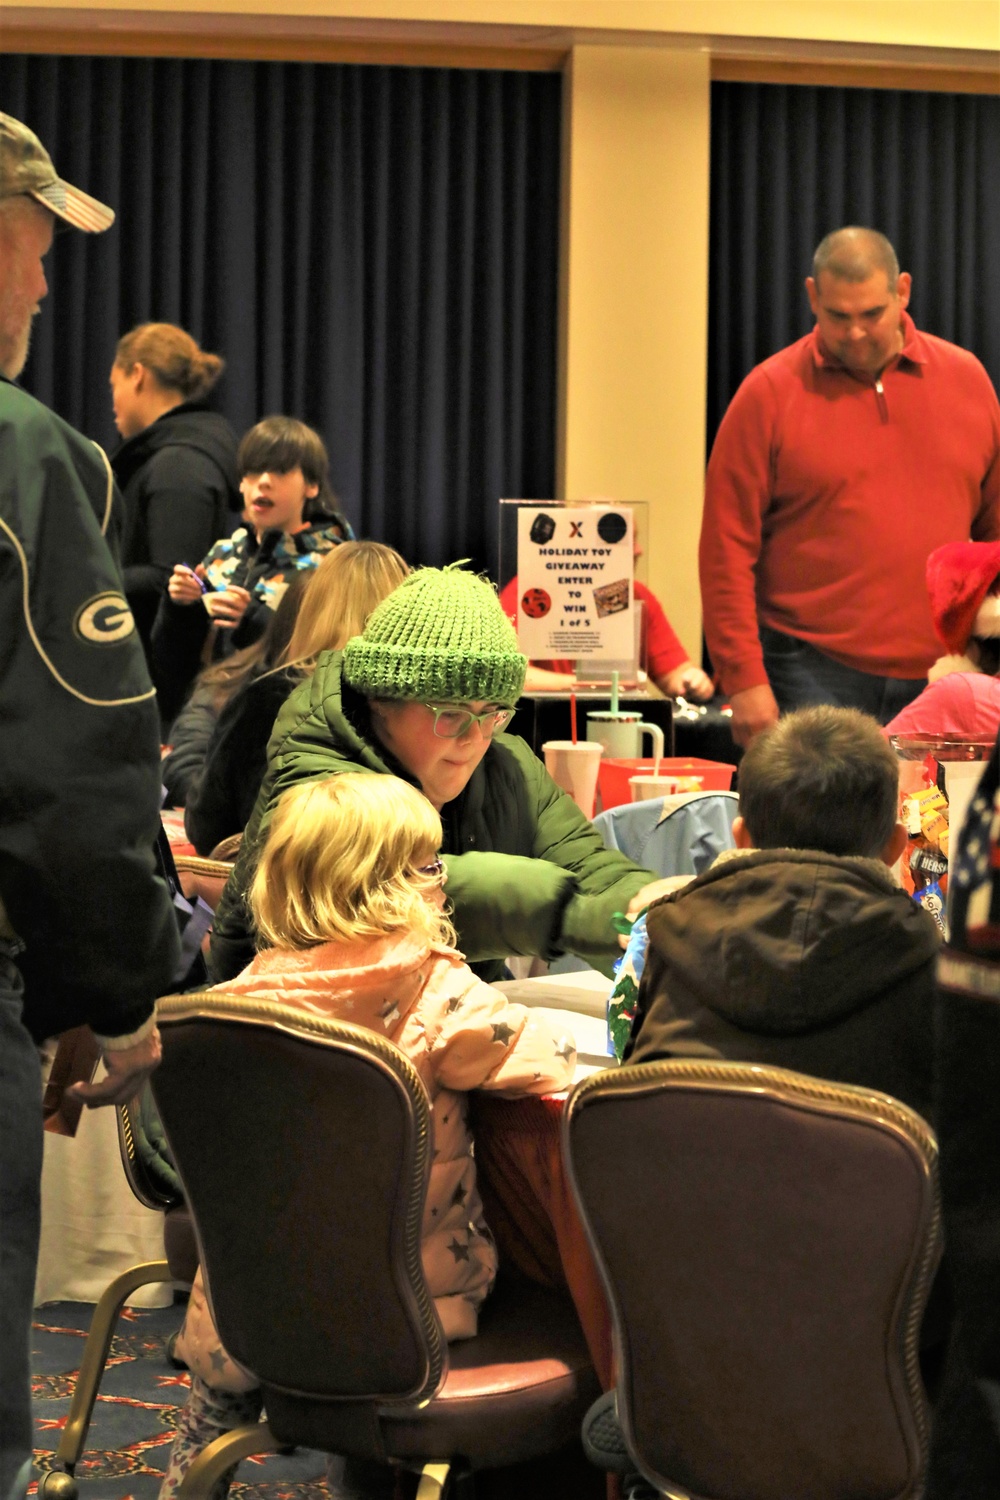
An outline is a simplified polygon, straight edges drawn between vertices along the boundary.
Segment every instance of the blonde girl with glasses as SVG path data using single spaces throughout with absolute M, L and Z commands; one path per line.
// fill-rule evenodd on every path
M 483 1216 L 464 1095 L 478 1087 L 517 1094 L 542 1094 L 566 1088 L 574 1075 L 575 1045 L 572 1036 L 555 1034 L 541 1018 L 480 981 L 463 961 L 444 902 L 441 817 L 422 793 L 394 776 L 346 773 L 322 781 L 303 783 L 283 795 L 273 815 L 251 890 L 250 905 L 262 950 L 243 973 L 225 985 L 226 992 L 293 1005 L 312 1013 L 366 1027 L 397 1045 L 412 1061 L 430 1094 L 434 1153 L 424 1217 L 422 1256 L 428 1287 L 449 1341 L 475 1336 L 479 1306 L 492 1288 L 497 1266 L 496 1248 Z M 220 1344 L 198 1275 L 177 1350 L 192 1372 L 192 1396 L 183 1416 L 160 1500 L 173 1496 L 191 1460 L 206 1442 L 260 1406 L 253 1379 L 230 1359 Z M 346 1481 L 333 1493 L 352 1494 Z

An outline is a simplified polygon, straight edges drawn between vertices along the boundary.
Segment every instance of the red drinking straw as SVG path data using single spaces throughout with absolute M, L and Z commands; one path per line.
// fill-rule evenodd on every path
M 571 688 L 570 693 L 571 740 L 574 745 L 578 742 L 577 723 L 577 707 L 576 703 L 575 690 Z

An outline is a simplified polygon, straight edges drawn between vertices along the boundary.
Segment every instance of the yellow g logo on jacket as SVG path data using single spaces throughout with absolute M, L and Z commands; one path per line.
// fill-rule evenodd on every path
M 86 642 L 99 645 L 114 644 L 124 639 L 135 631 L 134 620 L 125 597 L 118 592 L 106 591 L 94 596 L 83 604 L 77 613 L 74 622 L 75 633 Z

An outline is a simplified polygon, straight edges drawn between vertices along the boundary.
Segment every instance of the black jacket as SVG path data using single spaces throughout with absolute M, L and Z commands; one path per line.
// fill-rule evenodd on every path
M 13 931 L 24 947 L 17 960 L 25 979 L 25 1024 L 39 1038 L 87 1022 L 101 1035 L 128 1035 L 148 1018 L 154 997 L 170 988 L 178 953 L 177 928 L 167 887 L 154 874 L 160 779 L 158 724 L 152 690 L 112 549 L 122 503 L 103 452 L 20 388 L 0 378 L 0 933 Z
M 126 593 L 146 652 L 158 604 L 175 563 L 185 562 L 193 567 L 204 557 L 215 540 L 231 531 L 240 510 L 239 481 L 236 467 L 237 439 L 227 420 L 200 402 L 188 402 L 172 409 L 120 446 L 110 461 L 125 498 L 125 524 L 121 552 Z
M 161 764 L 162 781 L 167 794 L 165 805 L 169 807 L 185 806 L 190 787 L 201 773 L 207 751 L 219 717 L 219 693 L 215 687 L 196 684 L 188 701 L 174 722 L 170 736 L 171 748 Z
M 199 854 L 206 855 L 223 839 L 244 829 L 250 818 L 267 766 L 267 747 L 277 714 L 302 674 L 285 671 L 265 673 L 243 685 L 222 709 L 201 766 L 189 785 L 185 808 L 185 831 Z
M 932 1108 L 934 965 L 941 941 L 934 921 L 894 881 L 880 861 L 781 848 L 726 855 L 689 884 L 652 905 L 648 915 L 649 952 L 639 991 L 639 1008 L 626 1058 L 637 1063 L 668 1057 L 714 1057 L 767 1064 L 886 1092 L 930 1119 Z

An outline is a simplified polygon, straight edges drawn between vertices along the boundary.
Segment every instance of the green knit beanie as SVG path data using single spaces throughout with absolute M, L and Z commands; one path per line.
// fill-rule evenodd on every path
M 445 569 L 424 568 L 411 573 L 370 615 L 362 635 L 351 638 L 345 646 L 343 672 L 347 683 L 370 698 L 414 700 L 428 702 L 484 702 L 513 707 L 522 691 L 528 659 L 519 652 L 515 631 L 502 609 L 495 589 L 489 581 L 454 565 Z

